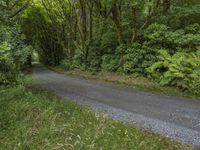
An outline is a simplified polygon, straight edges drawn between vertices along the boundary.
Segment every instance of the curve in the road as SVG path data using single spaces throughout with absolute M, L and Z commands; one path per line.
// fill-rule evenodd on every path
M 34 72 L 33 77 L 38 80 L 41 85 L 51 90 L 56 93 L 56 94 L 65 98 L 72 99 L 76 101 L 81 104 L 89 106 L 95 110 L 99 112 L 106 112 L 110 116 L 115 119 L 126 122 L 132 122 L 141 125 L 146 128 L 150 129 L 154 132 L 161 134 L 180 141 L 183 143 L 190 144 L 200 147 L 200 101 L 195 101 L 184 99 L 166 96 L 162 96 L 144 92 L 139 91 L 134 89 L 122 87 L 113 84 L 107 83 L 102 83 L 95 81 L 86 80 L 69 77 L 64 75 L 53 72 L 42 66 L 39 65 L 34 68 Z

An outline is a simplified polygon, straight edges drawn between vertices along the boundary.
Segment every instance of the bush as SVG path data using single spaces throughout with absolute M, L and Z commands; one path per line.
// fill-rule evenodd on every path
M 85 66 L 84 59 L 84 55 L 81 51 L 77 50 L 77 52 L 72 59 L 71 64 L 71 69 L 70 67 L 71 70 L 76 69 L 84 70 Z
M 144 37 L 146 40 L 147 42 L 148 40 L 148 44 L 154 46 L 158 46 L 159 48 L 163 47 L 166 42 L 166 40 L 165 36 L 168 31 L 169 31 L 169 27 L 165 25 L 156 23 L 152 24 L 144 31 Z
M 181 49 L 189 49 L 189 51 L 191 51 L 196 50 L 199 45 L 200 47 L 200 25 L 198 24 L 193 24 L 188 26 L 184 29 L 178 29 L 174 31 L 170 30 L 170 29 L 168 26 L 161 24 L 154 23 L 147 28 L 144 33 L 144 37 L 146 41 L 145 43 L 150 47 L 158 48 L 161 49 L 163 48 L 167 50 L 170 54 L 174 54 Z
M 123 68 L 124 72 L 130 74 L 134 73 L 144 75 L 145 77 L 146 73 L 146 68 L 150 67 L 155 61 L 156 57 L 156 55 L 157 51 L 145 46 L 143 46 L 140 44 L 137 43 L 133 45 L 132 48 L 127 49 L 126 55 L 124 57 L 124 63 Z
M 195 94 L 199 94 L 200 90 L 200 63 L 200 53 L 194 53 L 178 52 L 172 56 L 165 50 L 161 50 L 160 53 L 159 58 L 158 56 L 159 61 L 155 63 L 149 68 L 147 69 L 151 77 L 152 78 L 159 81 L 160 84 L 164 86 L 167 85 L 174 86 L 180 88 L 180 89 L 189 91 Z
M 27 67 L 31 62 L 31 57 L 32 47 L 25 44 L 25 40 L 24 36 L 20 34 L 20 32 L 19 28 L 16 27 L 10 28 L 2 26 L 0 26 L 0 84 L 8 85 L 9 84 L 17 84 L 21 83 L 22 80 L 20 79 L 22 74 L 21 75 L 21 71 Z
M 90 44 L 89 49 L 89 53 L 87 65 L 88 68 L 87 68 L 89 71 L 96 72 L 100 71 L 101 69 L 102 60 L 103 50 L 101 50 L 100 45 L 101 44 L 99 40 L 95 40 Z
M 0 44 L 0 85 L 5 85 L 9 84 L 13 83 L 11 84 L 16 84 L 18 81 L 19 74 L 19 70 L 16 67 L 16 66 L 12 60 L 12 58 L 9 52 L 10 52 L 10 44 L 9 46 L 7 42 L 3 42 L 5 43 Z
M 65 59 L 61 61 L 60 66 L 62 69 L 66 70 L 70 70 L 71 68 L 71 61 L 69 59 Z
M 110 30 L 108 30 L 108 32 L 103 34 L 101 38 L 101 43 L 100 48 L 103 52 L 105 54 L 111 54 L 115 53 L 115 50 L 118 44 L 117 37 L 116 33 L 114 31 Z
M 174 47 L 190 48 L 194 49 L 198 46 L 200 45 L 199 42 L 200 44 L 200 34 L 198 34 L 198 32 L 194 34 L 190 33 L 187 33 L 183 30 L 177 30 L 173 32 L 167 32 L 165 36 L 166 36 L 166 41 L 167 41 L 169 45 L 174 45 Z
M 102 63 L 101 68 L 102 66 L 102 71 L 112 72 L 116 72 L 120 67 L 120 60 L 119 62 L 120 58 L 119 56 L 111 55 L 106 55 L 102 57 Z
M 72 57 L 74 58 L 67 58 L 61 61 L 60 66 L 62 68 L 65 70 L 72 70 L 77 69 L 84 70 L 85 66 L 83 59 L 84 57 L 82 53 L 77 50 L 76 54 Z

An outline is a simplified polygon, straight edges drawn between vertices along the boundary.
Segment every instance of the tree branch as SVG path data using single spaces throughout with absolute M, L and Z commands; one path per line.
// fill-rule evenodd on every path
M 11 14 L 10 18 L 14 18 L 16 16 L 20 13 L 27 9 L 29 7 L 30 3 L 30 1 L 26 2 L 28 3 L 25 3 L 23 7 L 22 7 L 12 15 Z

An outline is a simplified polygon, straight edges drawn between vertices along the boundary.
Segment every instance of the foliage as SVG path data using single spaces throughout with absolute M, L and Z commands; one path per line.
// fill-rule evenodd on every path
M 115 56 L 111 55 L 106 55 L 102 57 L 102 66 L 101 66 L 103 71 L 114 72 L 115 72 L 119 69 L 120 65 L 119 57 L 118 57 L 114 55 Z
M 189 25 L 196 23 L 198 23 L 199 24 L 200 22 L 198 18 L 200 14 L 199 10 L 200 8 L 200 4 L 198 0 L 197 1 L 195 0 L 187 1 L 189 0 L 182 0 L 184 1 L 180 1 L 179 5 L 178 2 L 175 3 L 173 9 L 171 10 L 171 14 L 167 19 L 169 20 L 169 24 L 174 28 L 184 28 Z M 180 4 L 181 2 L 181 6 Z
M 125 0 L 121 1 L 111 0 L 78 0 L 74 1 L 64 0 L 33 0 L 35 1 L 23 0 L 10 1 L 3 0 L 0 4 L 0 20 L 6 26 L 12 26 L 14 30 L 9 33 L 11 38 L 8 42 L 12 51 L 14 62 L 17 68 L 24 68 L 30 60 L 29 52 L 32 48 L 26 46 L 31 44 L 38 54 L 41 62 L 47 65 L 58 66 L 58 65 L 67 70 L 73 70 L 77 69 L 95 72 L 103 71 L 112 72 L 122 72 L 128 74 L 137 74 L 145 77 L 149 74 L 147 70 L 150 67 L 157 61 L 158 51 L 164 49 L 171 56 L 175 56 L 181 53 L 196 53 L 200 45 L 200 33 L 199 10 L 200 6 L 199 1 L 191 0 L 176 0 L 172 1 L 168 0 Z M 11 24 L 17 25 L 16 29 Z
M 161 48 L 165 42 L 166 44 L 166 40 L 165 35 L 169 30 L 169 26 L 168 28 L 166 25 L 155 23 L 156 24 L 151 24 L 146 30 L 145 29 L 144 36 L 148 41 L 150 45 L 159 45 Z
M 66 59 L 65 59 L 61 61 L 60 66 L 62 69 L 67 70 L 65 71 L 71 70 L 71 64 L 70 60 Z
M 181 48 L 181 49 L 185 49 L 196 50 L 199 45 L 200 47 L 200 25 L 198 24 L 192 24 L 188 26 L 183 29 L 180 29 L 173 31 L 167 26 L 162 24 L 158 24 L 156 23 L 151 25 L 145 30 L 144 34 L 144 38 L 147 40 L 146 42 L 149 46 L 154 47 L 161 48 L 169 49 L 167 50 L 171 53 L 169 54 L 173 54 Z
M 199 25 L 195 24 L 189 26 L 184 30 L 182 29 L 178 30 L 174 31 L 176 32 L 170 32 L 166 33 L 166 41 L 168 41 L 170 45 L 171 44 L 175 45 L 176 47 L 189 48 L 191 49 L 192 48 L 195 50 L 198 45 L 199 47 L 200 39 L 200 32 Z
M 21 82 L 21 75 L 20 71 L 28 66 L 29 66 L 29 60 L 31 56 L 32 47 L 28 46 L 25 44 L 23 36 L 19 34 L 19 31 L 17 27 L 10 28 L 10 27 L 1 26 L 0 31 L 0 72 L 1 70 L 0 77 L 0 84 L 16 84 L 20 82 Z
M 104 51 L 104 53 L 111 54 L 115 53 L 115 49 L 117 48 L 117 42 L 118 44 L 117 39 L 116 33 L 112 31 L 107 31 L 109 32 L 104 33 L 102 37 L 101 38 L 101 42 L 100 49 Z
M 147 68 L 151 66 L 155 61 L 156 57 L 155 58 L 157 51 L 148 47 L 144 45 L 143 46 L 140 44 L 136 43 L 130 48 L 126 51 L 126 55 L 124 57 L 124 62 L 125 60 L 123 67 L 124 72 L 130 74 L 134 73 L 135 74 L 140 74 L 145 76 L 146 75 L 146 71 L 145 68 Z
M 200 76 L 200 57 L 199 52 L 195 53 L 178 52 L 172 56 L 165 50 L 160 51 L 159 57 L 158 55 L 159 61 L 153 64 L 148 70 L 152 78 L 157 80 L 159 81 L 161 85 L 168 85 L 175 86 L 184 90 L 187 90 L 193 93 L 199 94 L 200 90 L 199 86 Z
M 69 59 L 71 58 L 66 58 L 62 60 L 60 66 L 64 69 L 69 70 L 73 70 L 78 69 L 83 70 L 84 68 L 83 58 L 83 54 L 80 52 L 73 56 L 73 58 Z
M 11 58 L 10 53 L 9 55 L 10 47 L 8 44 L 8 43 L 5 42 L 0 45 L 0 69 L 1 67 L 0 72 L 0 85 L 2 84 L 6 84 L 15 83 L 17 82 L 18 70 L 17 72 L 16 67 L 14 63 Z
M 98 41 L 93 41 L 93 43 L 91 43 L 89 50 L 89 54 L 87 62 L 88 70 L 93 72 L 97 72 L 101 70 L 102 59 L 102 55 L 103 51 L 100 46 L 100 42 L 97 40 Z

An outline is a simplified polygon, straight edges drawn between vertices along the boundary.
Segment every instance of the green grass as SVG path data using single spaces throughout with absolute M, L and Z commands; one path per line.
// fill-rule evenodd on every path
M 127 75 L 115 73 L 101 72 L 97 73 L 93 73 L 91 72 L 78 70 L 66 71 L 59 67 L 49 67 L 49 69 L 53 70 L 59 73 L 62 73 L 66 75 L 83 78 L 86 79 L 96 80 L 110 82 L 115 83 L 119 85 L 131 87 L 137 89 L 148 92 L 150 92 L 163 95 L 174 96 L 178 97 L 189 98 L 195 100 L 200 100 L 200 95 L 195 95 L 191 93 L 184 91 L 184 92 L 177 88 L 173 87 L 166 86 L 162 86 L 155 82 L 151 81 L 148 79 L 143 77 L 139 77 L 132 75 Z
M 190 147 L 179 144 L 161 136 L 150 133 L 141 129 L 136 128 L 130 125 L 126 125 L 109 119 L 104 115 L 95 113 L 89 109 L 78 105 L 72 102 L 68 102 L 41 89 L 36 84 L 30 83 L 23 86 L 19 86 L 7 88 L 0 87 L 0 149 L 5 150 L 32 150 L 36 149 L 41 150 L 55 150 L 59 149 L 61 150 L 65 149 L 70 150 L 120 150 L 154 150 L 193 149 Z

